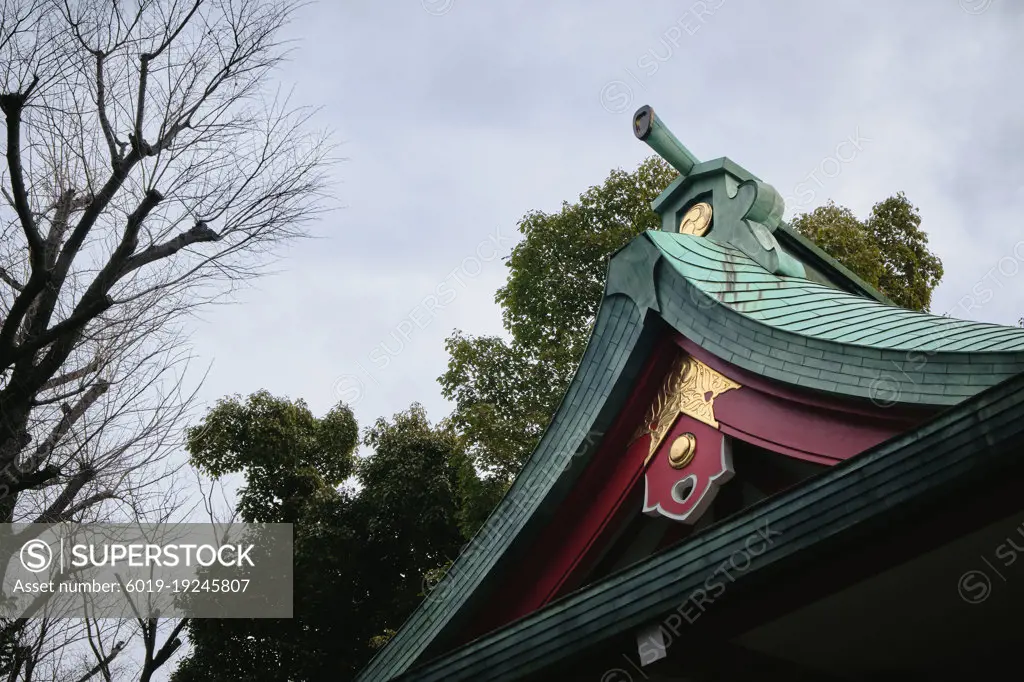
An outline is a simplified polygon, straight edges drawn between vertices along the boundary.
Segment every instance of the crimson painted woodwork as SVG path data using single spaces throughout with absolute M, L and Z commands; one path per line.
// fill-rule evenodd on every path
M 924 421 L 933 412 L 900 410 L 784 387 L 722 361 L 681 336 L 673 333 L 657 344 L 619 416 L 569 494 L 531 546 L 513 574 L 502 576 L 486 611 L 479 614 L 459 639 L 465 642 L 537 610 L 559 596 L 577 588 L 626 525 L 643 512 L 662 514 L 684 523 L 694 523 L 733 476 L 731 450 L 737 440 L 780 455 L 829 466 L 857 454 Z M 713 400 L 718 429 L 682 413 L 652 455 L 650 433 L 636 438 L 666 376 L 681 353 L 690 356 L 741 386 L 724 392 Z M 674 469 L 669 459 L 674 441 L 688 433 L 694 436 L 697 446 L 688 465 Z M 682 528 L 673 538 L 685 537 L 688 533 Z

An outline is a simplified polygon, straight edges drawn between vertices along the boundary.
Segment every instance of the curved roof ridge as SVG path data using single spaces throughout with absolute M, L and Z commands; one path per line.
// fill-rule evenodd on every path
M 770 273 L 738 249 L 706 237 L 653 230 L 646 234 L 681 275 L 711 298 L 737 313 L 770 327 L 809 338 L 872 349 L 966 353 L 979 353 L 1024 350 L 1024 328 L 954 318 L 901 308 L 844 291 L 812 280 Z

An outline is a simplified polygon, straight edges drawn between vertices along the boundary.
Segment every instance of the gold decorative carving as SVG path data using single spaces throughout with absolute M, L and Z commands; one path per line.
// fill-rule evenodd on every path
M 708 230 L 710 226 L 712 215 L 712 209 L 711 205 L 705 202 L 701 202 L 690 207 L 684 215 L 680 223 L 679 229 L 679 233 L 699 236 L 703 236 Z
M 691 462 L 695 453 L 696 443 L 696 438 L 693 433 L 687 432 L 675 439 L 670 449 L 669 460 L 670 466 L 675 469 L 683 469 Z
M 741 385 L 729 379 L 691 356 L 681 356 L 675 361 L 654 401 L 649 408 L 644 423 L 634 436 L 633 441 L 644 435 L 651 434 L 651 441 L 647 462 L 651 458 L 674 424 L 680 414 L 685 414 L 715 428 L 720 427 L 714 415 L 714 399 L 728 390 L 741 388 Z

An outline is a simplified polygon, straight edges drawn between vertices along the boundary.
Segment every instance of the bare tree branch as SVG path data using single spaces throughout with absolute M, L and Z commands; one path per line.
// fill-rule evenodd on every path
M 10 286 L 16 291 L 23 291 L 24 286 L 12 277 L 4 268 L 0 267 L 0 280 L 6 283 Z
M 50 379 L 42 386 L 41 390 L 45 391 L 83 378 L 99 370 L 102 365 L 102 358 L 97 358 L 83 366 L 56 377 Z
M 26 237 L 34 266 L 42 264 L 42 240 L 35 223 L 31 209 L 22 166 L 21 139 L 22 114 L 25 104 L 40 80 L 36 75 L 29 86 L 22 92 L 13 92 L 0 94 L 0 110 L 5 115 L 7 128 L 6 153 L 8 169 L 15 207 Z
M 52 523 L 57 521 L 62 513 L 66 510 L 77 495 L 96 475 L 95 469 L 85 468 L 74 475 L 54 501 L 37 519 L 35 523 Z
M 97 116 L 109 151 L 111 168 L 116 168 L 122 163 L 123 159 L 118 140 L 110 124 L 106 109 L 106 91 L 104 69 L 104 60 L 106 55 L 101 51 L 95 51 L 96 67 L 96 86 Z
M 74 682 L 85 682 L 98 674 L 102 674 L 107 681 L 111 679 L 109 667 L 115 658 L 119 655 L 126 645 L 125 641 L 120 641 L 113 647 L 109 653 L 103 655 L 93 647 L 93 650 L 99 660 L 96 665 L 80 677 L 78 677 Z
M 205 222 L 198 221 L 191 229 L 166 242 L 152 246 L 134 256 L 126 261 L 121 271 L 122 276 L 146 264 L 171 256 L 187 246 L 197 243 L 218 241 L 221 236 L 209 228 Z

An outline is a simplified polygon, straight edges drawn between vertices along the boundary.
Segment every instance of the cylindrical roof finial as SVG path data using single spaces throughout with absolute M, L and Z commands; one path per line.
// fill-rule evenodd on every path
M 652 106 L 645 105 L 636 111 L 633 118 L 633 131 L 636 137 L 647 144 L 666 161 L 680 172 L 684 176 L 689 174 L 698 161 L 690 151 L 678 140 L 661 120 L 656 117 Z

